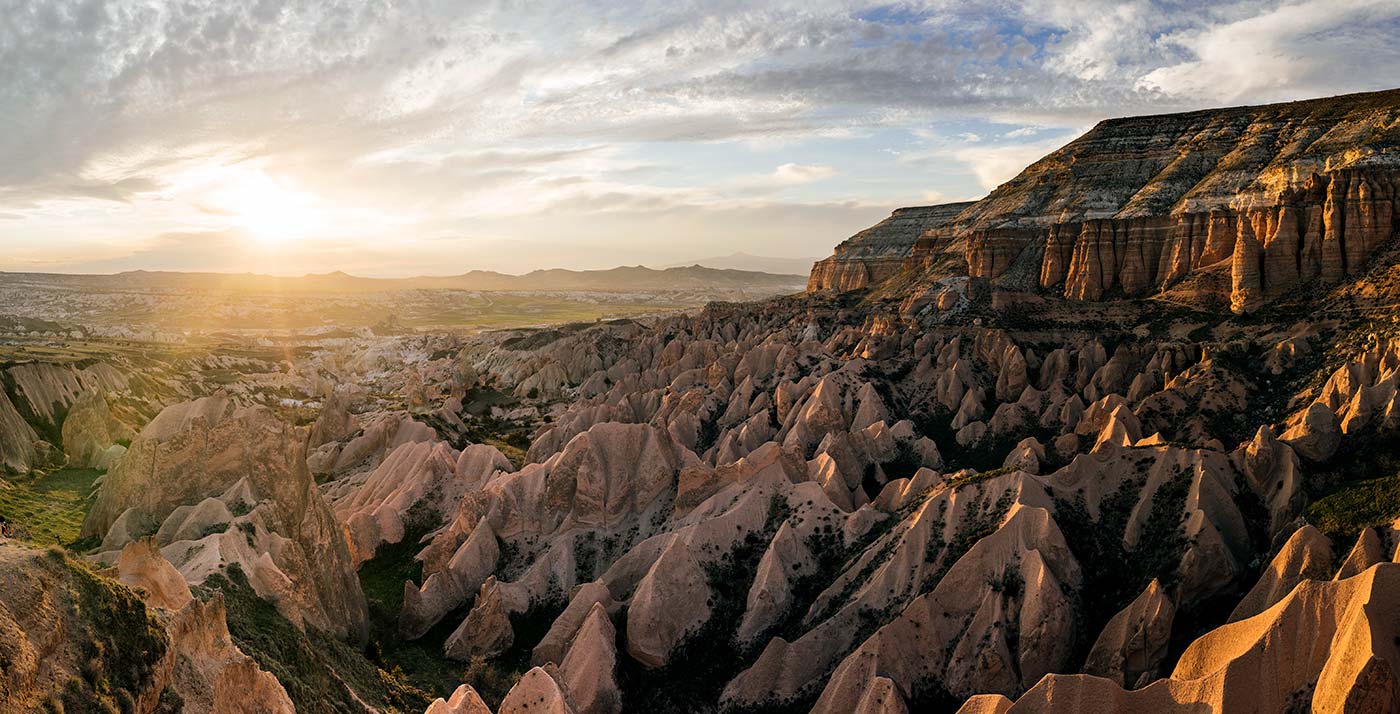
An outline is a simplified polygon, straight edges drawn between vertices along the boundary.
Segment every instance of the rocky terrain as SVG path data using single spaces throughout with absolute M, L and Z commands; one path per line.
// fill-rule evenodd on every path
M 1389 239 L 1400 194 L 1396 148 L 1400 144 L 1399 91 L 1391 91 L 1254 107 L 1108 120 L 1035 163 L 976 203 L 901 209 L 885 222 L 853 237 L 813 268 L 808 290 L 864 288 L 907 272 L 897 289 L 912 297 L 919 291 L 948 289 L 938 281 L 955 274 L 986 280 L 996 289 L 1057 295 L 1083 301 L 1155 295 L 1203 307 L 1222 303 L 1238 314 L 1253 311 L 1312 282 L 1333 285 L 1365 271 L 1370 254 Z M 924 308 L 936 294 L 914 303 Z
M 973 203 L 966 202 L 897 209 L 890 217 L 836 245 L 834 256 L 815 262 L 808 283 L 808 291 L 825 290 L 849 291 L 861 289 L 883 282 L 900 271 L 917 248 L 926 248 L 917 242 L 927 233 L 944 227 Z
M 676 314 L 456 335 L 431 332 L 307 340 L 262 355 L 229 348 L 160 359 L 114 350 L 107 360 L 34 358 L 5 367 L 7 493 L 40 486 L 59 463 L 102 472 L 68 548 L 83 558 L 23 546 L 18 522 L 0 554 L 0 602 L 0 626 L 12 632 L 0 694 L 23 707 L 99 694 L 128 711 L 222 711 L 425 711 L 434 714 L 710 712 L 1395 711 L 1400 707 L 1400 391 L 1400 256 L 1393 205 L 1400 92 L 1104 123 L 974 204 L 897 212 L 814 267 L 808 293 Z M 229 704 L 225 686 L 251 693 Z

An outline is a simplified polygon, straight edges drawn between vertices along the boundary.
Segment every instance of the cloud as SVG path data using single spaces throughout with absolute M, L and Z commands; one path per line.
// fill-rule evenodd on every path
M 805 165 L 793 163 L 786 163 L 777 167 L 771 176 L 772 181 L 781 185 L 791 185 L 808 183 L 831 178 L 837 175 L 838 171 L 830 166 L 812 165 Z
M 1193 59 L 1153 69 L 1140 79 L 1140 86 L 1168 94 L 1224 102 L 1294 99 L 1300 96 L 1334 94 L 1346 87 L 1351 73 L 1346 68 L 1365 68 L 1363 75 L 1394 78 L 1400 75 L 1400 5 L 1390 0 L 1314 0 L 1285 5 L 1231 22 L 1178 32 L 1164 38 L 1163 43 L 1185 49 Z
M 1392 0 L 1180 0 L 1029 0 L 1023 3 L 869 3 L 835 0 L 668 3 L 628 0 L 606 3 L 405 0 L 393 3 L 277 3 L 264 0 L 189 0 L 138 4 L 13 0 L 0 34 L 0 212 L 11 213 L 6 238 L 32 256 L 50 248 L 54 235 L 139 256 L 155 237 L 228 229 L 237 207 L 212 206 L 193 179 L 247 166 L 337 209 L 333 233 L 367 255 L 452 226 L 490 225 L 497 239 L 539 239 L 540 215 L 565 214 L 617 236 L 611 259 L 652 250 L 643 217 L 693 215 L 702 225 L 730 229 L 710 217 L 781 196 L 785 205 L 889 206 L 927 195 L 969 195 L 990 188 L 1065 139 L 1064 130 L 1112 116 L 1380 88 L 1400 73 L 1399 8 Z M 781 211 L 754 211 L 752 220 L 785 220 Z M 782 224 L 753 227 L 792 236 Z M 324 260 L 346 260 L 346 251 L 326 251 Z M 880 166 L 871 157 L 899 156 Z
M 953 158 L 966 165 L 976 178 L 981 188 L 989 191 L 1015 176 L 1032 163 L 1062 145 L 1063 141 L 1022 144 L 972 146 L 954 150 L 952 154 Z

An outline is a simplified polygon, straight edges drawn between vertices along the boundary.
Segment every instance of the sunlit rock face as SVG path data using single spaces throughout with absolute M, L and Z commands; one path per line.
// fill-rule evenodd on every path
M 252 388 L 166 407 L 111 466 L 83 530 L 117 580 L 142 591 L 149 608 L 187 613 L 185 646 L 231 663 L 227 681 L 281 704 L 265 675 L 222 646 L 217 604 L 200 585 L 236 567 L 257 594 L 304 627 L 356 639 L 368 618 L 355 569 L 376 579 L 375 638 L 469 673 L 471 680 L 425 705 L 432 714 L 795 711 L 828 714 L 969 711 L 1393 711 L 1396 698 L 1396 550 L 1400 524 L 1388 513 L 1389 473 L 1353 474 L 1400 455 L 1400 331 L 1391 296 L 1400 295 L 1400 268 L 1384 265 L 1394 93 L 1342 100 L 1107 122 L 978 202 L 898 212 L 813 270 L 812 293 L 692 312 L 463 336 L 423 352 L 377 344 L 322 364 L 359 363 L 342 381 L 382 374 L 371 394 L 315 371 L 310 387 L 326 399 L 301 429 L 245 405 Z M 71 456 L 92 457 L 111 431 L 99 403 L 80 397 Z M 1290 285 L 1329 285 L 1315 300 L 1280 305 Z M 1213 310 L 1185 309 L 1174 300 L 1192 290 L 1217 298 Z M 1336 496 L 1365 494 L 1366 508 L 1338 507 Z M 495 402 L 472 413 L 469 392 Z
M 1395 674 L 1400 663 L 1394 644 L 1399 604 L 1394 589 L 1400 582 L 1400 565 L 1386 561 L 1336 582 L 1304 581 L 1276 605 L 1255 616 L 1220 627 L 1194 641 L 1182 655 L 1171 675 L 1134 691 L 1125 691 L 1110 680 L 1084 675 L 1050 675 L 1011 705 L 1010 712 L 1079 712 L 1086 701 L 1099 703 L 1099 710 L 1113 712 L 1162 711 L 1287 711 L 1297 709 L 1319 712 L 1394 711 L 1400 686 Z M 1306 633 L 1304 642 L 1293 639 Z
M 1235 313 L 1249 312 L 1314 279 L 1333 284 L 1364 271 L 1372 253 L 1394 236 L 1400 189 L 1400 130 L 1394 121 L 1400 90 L 1300 102 L 1104 121 L 1086 134 L 1028 167 L 1019 175 L 936 226 L 892 218 L 846 241 L 814 268 L 809 289 L 854 290 L 881 283 L 912 263 L 893 260 L 920 253 L 914 245 L 922 236 L 924 249 L 960 260 L 921 259 L 925 275 L 909 285 L 935 281 L 952 271 L 1016 290 L 1030 289 L 1083 302 L 1170 292 L 1182 300 L 1226 303 Z
M 828 290 L 845 291 L 860 289 L 883 282 L 900 270 L 904 263 L 914 253 L 916 241 L 927 232 L 945 225 L 972 203 L 966 202 L 896 209 L 889 218 L 849 238 L 837 246 L 834 255 L 815 264 L 809 278 L 808 291 Z
M 366 608 L 341 525 L 317 489 L 306 462 L 306 431 L 283 424 L 267 409 L 238 407 L 227 397 L 217 396 L 170 406 L 145 427 L 115 468 L 109 473 L 83 526 L 83 533 L 101 540 L 102 560 L 113 560 L 116 552 L 140 536 L 153 534 L 163 553 L 192 584 L 236 565 L 259 595 L 273 602 L 289 621 L 353 639 L 365 636 Z
M 217 596 L 205 601 L 194 599 L 182 576 L 160 553 L 152 540 L 128 544 L 114 569 L 100 574 L 55 550 L 44 551 L 0 541 L 0 633 L 4 634 L 5 667 L 0 670 L 0 710 L 16 712 L 97 705 L 112 711 L 122 708 L 140 713 L 166 711 L 162 704 L 178 699 L 186 711 L 232 714 L 239 712 L 290 714 L 297 711 L 280 682 L 234 645 L 226 624 L 223 598 Z

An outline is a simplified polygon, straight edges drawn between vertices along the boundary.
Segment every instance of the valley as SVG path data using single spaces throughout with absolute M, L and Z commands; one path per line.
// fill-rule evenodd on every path
M 0 709 L 63 711 L 236 711 L 473 714 L 1056 712 L 1394 711 L 1400 693 L 1400 322 L 1400 90 L 1311 101 L 1106 121 L 976 201 L 905 209 L 842 243 L 802 281 L 731 271 L 665 291 L 650 283 L 604 292 L 577 278 L 543 291 L 414 285 L 369 287 L 347 276 L 254 280 L 208 289 L 196 277 L 0 275 Z

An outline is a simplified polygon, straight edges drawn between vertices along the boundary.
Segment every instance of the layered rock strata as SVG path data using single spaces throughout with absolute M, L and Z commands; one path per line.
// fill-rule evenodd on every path
M 808 291 L 827 290 L 847 291 L 859 289 L 882 282 L 900 270 L 906 259 L 914 253 L 916 240 L 930 230 L 944 225 L 971 204 L 967 203 L 952 203 L 929 206 L 901 208 L 879 223 L 852 236 L 837 246 L 834 255 L 815 264 L 809 278 Z
M 1188 299 L 1220 298 L 1236 312 L 1250 312 L 1311 280 L 1330 285 L 1363 272 L 1372 253 L 1395 235 L 1400 198 L 1400 90 L 1289 103 L 1109 120 L 1025 169 L 1022 173 L 930 231 L 924 251 L 955 254 L 964 274 L 1019 289 L 1029 287 L 1077 301 L 1146 296 L 1168 291 L 1193 275 L 1213 271 L 1222 275 L 1225 291 L 1218 295 L 1185 294 Z M 814 267 L 809 289 L 853 290 L 876 284 L 899 269 L 892 261 L 870 271 L 859 259 L 843 260 L 844 254 L 860 255 L 859 233 Z M 915 225 L 886 222 L 869 230 L 881 233 L 880 246 L 902 243 L 886 235 L 904 230 L 903 244 L 913 245 Z M 944 277 L 948 262 L 925 257 L 925 264 L 939 266 L 924 282 Z M 853 277 L 841 280 L 843 266 Z

